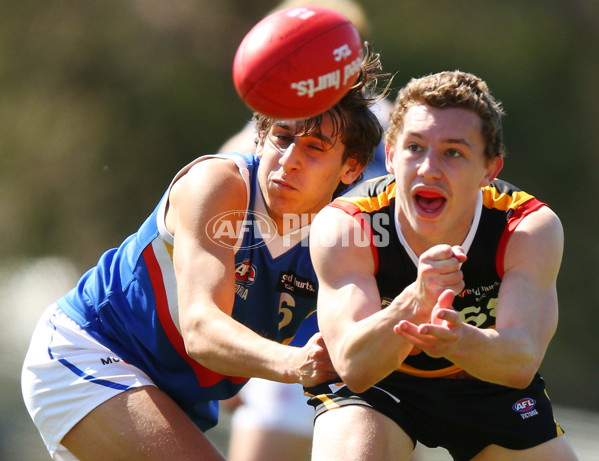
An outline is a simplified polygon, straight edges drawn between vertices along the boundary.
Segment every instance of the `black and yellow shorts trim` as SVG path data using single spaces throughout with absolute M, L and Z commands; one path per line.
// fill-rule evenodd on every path
M 353 393 L 347 386 L 323 385 L 305 390 L 311 398 L 308 403 L 315 408 L 315 418 L 324 413 L 348 405 L 362 405 L 370 407 L 394 420 L 412 439 L 415 445 L 417 441 L 429 447 L 441 446 L 448 450 L 456 461 L 466 461 L 473 457 L 489 444 L 496 444 L 509 449 L 519 450 L 533 447 L 561 435 L 563 431 L 555 420 L 550 401 L 545 390 L 544 380 L 537 374 L 527 389 L 516 389 L 475 380 L 467 380 L 415 377 L 399 373 L 394 373 L 362 394 Z

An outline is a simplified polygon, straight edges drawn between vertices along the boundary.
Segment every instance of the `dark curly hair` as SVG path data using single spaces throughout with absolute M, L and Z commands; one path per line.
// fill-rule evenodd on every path
M 341 100 L 329 110 L 303 122 L 300 136 L 320 135 L 322 121 L 324 116 L 329 116 L 333 124 L 333 138 L 341 140 L 345 147 L 343 158 L 343 163 L 349 158 L 356 159 L 360 165 L 366 166 L 373 158 L 375 149 L 382 140 L 383 129 L 376 115 L 370 110 L 371 106 L 386 96 L 391 83 L 391 78 L 382 91 L 378 92 L 379 79 L 386 78 L 391 74 L 383 73 L 379 54 L 372 51 L 369 44 L 364 42 L 365 53 L 356 82 Z M 256 144 L 264 143 L 267 134 L 277 120 L 259 113 L 254 113 L 253 118 L 256 124 L 257 137 Z M 341 183 L 335 193 L 337 195 L 349 186 Z

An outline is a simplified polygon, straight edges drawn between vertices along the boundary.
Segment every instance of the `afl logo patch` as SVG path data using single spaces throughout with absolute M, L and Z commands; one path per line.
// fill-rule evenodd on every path
M 516 402 L 512 405 L 512 409 L 516 412 L 521 413 L 526 413 L 531 411 L 534 409 L 536 402 L 534 399 L 526 397 Z
M 235 277 L 237 282 L 247 286 L 251 285 L 254 283 L 256 275 L 256 267 L 247 260 L 236 265 L 235 272 Z

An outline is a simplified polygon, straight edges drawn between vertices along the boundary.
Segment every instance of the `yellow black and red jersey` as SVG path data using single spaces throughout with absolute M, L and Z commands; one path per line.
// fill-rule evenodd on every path
M 455 299 L 453 306 L 460 314 L 462 320 L 479 328 L 494 328 L 498 295 L 504 271 L 503 264 L 506 245 L 512 233 L 525 216 L 545 205 L 533 196 L 502 180 L 496 180 L 482 189 L 479 201 L 481 207 L 477 222 L 473 223 L 473 238 L 467 251 L 468 259 L 462 266 L 465 288 Z M 417 279 L 417 262 L 400 240 L 394 217 L 395 209 L 396 185 L 394 176 L 387 175 L 364 183 L 351 190 L 350 195 L 337 198 L 329 206 L 340 208 L 357 219 L 370 238 L 375 264 L 375 275 L 383 308 L 387 305 L 407 286 Z M 398 371 L 420 377 L 449 377 L 462 370 L 445 358 L 433 358 L 415 348 Z

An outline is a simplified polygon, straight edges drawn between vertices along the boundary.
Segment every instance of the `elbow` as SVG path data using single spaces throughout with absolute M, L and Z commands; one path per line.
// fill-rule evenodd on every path
M 520 370 L 512 374 L 504 384 L 506 386 L 518 389 L 525 389 L 530 385 L 534 378 L 536 371 L 524 370 Z
M 545 355 L 546 347 L 535 347 L 535 345 L 531 345 L 528 349 L 526 353 L 521 356 L 521 359 L 518 364 L 513 370 L 511 374 L 509 386 L 519 389 L 525 389 L 531 384 L 537 374 Z
M 339 367 L 337 371 L 342 381 L 351 391 L 359 394 L 364 392 L 377 382 L 373 381 L 371 376 L 367 372 L 367 368 L 349 365 Z
M 204 336 L 198 333 L 201 329 L 200 325 L 187 323 L 181 325 L 181 333 L 186 354 L 200 364 L 204 364 L 207 359 L 210 355 L 209 351 L 207 347 L 207 342 L 200 339 Z
M 360 381 L 356 381 L 355 383 L 351 383 L 351 385 L 346 383 L 346 384 L 351 391 L 357 394 L 359 394 L 367 391 L 374 384 L 367 384 L 366 382 Z
M 531 384 L 540 366 L 541 360 L 529 355 L 528 359 L 516 365 L 506 377 L 506 382 L 502 383 L 507 386 L 518 389 L 525 389 Z
M 203 365 L 208 355 L 207 352 L 203 348 L 201 343 L 192 339 L 194 338 L 186 338 L 184 337 L 183 341 L 185 349 L 185 353 L 195 361 Z
M 512 388 L 520 389 L 524 389 L 530 386 L 538 372 L 545 354 L 547 342 L 536 341 L 526 335 L 520 335 L 521 340 L 514 347 L 507 349 L 504 359 L 499 361 L 498 366 L 491 372 L 489 381 Z

